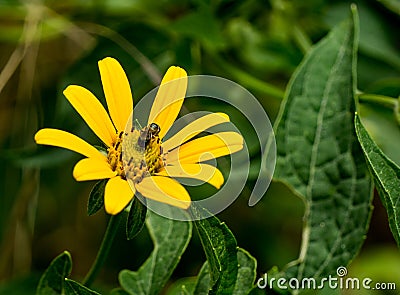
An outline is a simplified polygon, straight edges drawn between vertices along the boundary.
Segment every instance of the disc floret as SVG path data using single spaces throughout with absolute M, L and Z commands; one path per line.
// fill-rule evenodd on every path
M 145 145 L 141 144 L 143 135 L 143 130 L 137 130 L 135 129 L 128 133 L 124 133 L 123 139 L 124 143 L 122 146 L 122 160 L 126 179 L 133 181 L 134 183 L 138 183 L 145 177 L 151 175 L 161 169 L 164 165 L 164 161 L 162 158 L 162 152 L 161 141 L 158 136 L 152 137 Z

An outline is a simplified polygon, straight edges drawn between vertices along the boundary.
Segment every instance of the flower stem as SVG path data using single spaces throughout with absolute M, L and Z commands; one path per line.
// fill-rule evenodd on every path
M 99 250 L 97 254 L 96 258 L 87 274 L 82 283 L 87 287 L 88 287 L 93 283 L 102 267 L 108 255 L 117 232 L 118 227 L 123 214 L 119 213 L 121 214 L 111 216 L 108 223 L 107 228 L 105 233 Z

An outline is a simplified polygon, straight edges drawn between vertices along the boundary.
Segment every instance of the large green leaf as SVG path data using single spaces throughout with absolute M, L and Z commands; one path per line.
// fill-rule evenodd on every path
M 290 81 L 277 123 L 276 135 L 278 156 L 275 174 L 276 178 L 288 184 L 296 193 L 304 198 L 306 204 L 302 245 L 299 259 L 288 266 L 284 275 L 288 278 L 320 278 L 335 273 L 339 266 L 346 265 L 358 252 L 363 242 L 369 222 L 371 211 L 372 187 L 366 164 L 357 140 L 353 124 L 356 63 L 356 56 L 358 36 L 358 20 L 356 11 L 353 7 L 353 16 L 336 27 L 308 53 Z
M 232 294 L 236 281 L 238 270 L 237 247 L 236 240 L 229 228 L 215 216 L 212 216 L 206 219 L 195 220 L 194 224 L 197 230 L 204 250 L 207 258 L 210 276 L 209 294 Z M 205 215 L 200 213 L 203 208 L 192 206 L 191 209 L 191 213 L 195 216 L 203 216 Z
M 49 266 L 45 272 L 42 276 L 39 282 L 36 293 L 38 295 L 45 295 L 62 294 L 64 287 L 65 278 L 70 274 L 72 267 L 72 260 L 70 254 L 66 251 L 65 251 L 54 259 Z
M 179 261 L 188 244 L 191 237 L 192 228 L 191 223 L 173 220 L 162 217 L 150 211 L 147 214 L 146 224 L 153 241 L 154 247 L 153 251 L 149 257 L 137 271 L 124 270 L 120 272 L 119 279 L 122 288 L 130 294 L 139 295 L 144 295 L 159 294 L 168 280 Z M 169 206 L 168 210 L 176 210 L 176 214 L 184 214 Z
M 382 201 L 387 211 L 389 220 L 389 224 L 394 237 L 399 247 L 400 247 L 400 209 L 398 205 L 400 198 L 400 167 L 398 166 L 386 156 L 372 139 L 362 124 L 359 117 L 356 114 L 355 121 L 355 125 L 359 142 L 363 150 L 373 176 L 375 184 L 377 188 Z

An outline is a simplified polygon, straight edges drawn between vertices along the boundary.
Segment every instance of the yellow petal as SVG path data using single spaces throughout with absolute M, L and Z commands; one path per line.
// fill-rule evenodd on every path
M 192 122 L 187 125 L 178 132 L 173 136 L 167 140 L 162 144 L 164 151 L 169 151 L 187 141 L 195 136 L 201 132 L 216 125 L 224 123 L 229 122 L 229 116 L 223 113 L 211 113 L 199 118 Z
M 75 166 L 73 171 L 73 175 L 76 180 L 79 181 L 95 180 L 102 179 L 112 178 L 112 177 L 116 176 L 117 172 L 113 171 L 112 170 L 105 156 L 104 159 L 94 158 L 86 158 L 79 161 Z
M 167 176 L 177 178 L 181 177 L 188 178 L 193 178 L 198 179 L 202 181 L 207 182 L 212 185 L 218 189 L 221 187 L 224 181 L 224 178 L 220 170 L 213 166 L 206 164 L 183 164 L 176 166 L 166 166 L 156 175 Z
M 243 147 L 243 137 L 239 133 L 233 132 L 222 132 L 198 138 L 186 143 L 179 147 L 171 151 L 166 154 L 166 165 L 181 165 L 185 163 L 195 163 L 209 160 L 215 158 L 234 153 L 242 149 Z
M 105 207 L 106 212 L 110 214 L 115 215 L 121 212 L 129 203 L 132 199 L 134 195 L 134 191 L 133 190 L 126 180 L 124 180 L 119 176 L 112 178 L 107 182 L 105 189 L 104 199 Z
M 47 128 L 39 130 L 36 134 L 34 138 L 37 144 L 48 145 L 55 146 L 67 149 L 81 154 L 87 157 L 92 158 L 97 158 L 104 159 L 105 156 L 94 147 L 85 141 L 75 135 L 68 132 L 56 129 Z
M 98 137 L 108 146 L 112 145 L 116 138 L 116 131 L 106 111 L 98 99 L 88 90 L 83 87 L 75 85 L 71 85 L 66 88 L 63 93 L 75 109 L 81 116 Z
M 159 176 L 153 176 L 149 177 L 145 177 L 140 183 L 136 184 L 136 190 L 141 193 L 144 197 L 158 201 L 167 204 L 181 208 L 186 209 L 190 206 L 191 199 L 188 193 L 184 187 L 175 180 L 167 177 Z
M 179 113 L 186 94 L 187 84 L 187 75 L 186 71 L 178 67 L 172 66 L 167 71 L 162 80 L 150 112 L 148 124 L 155 123 L 159 125 L 161 129 L 159 136 L 162 139 L 170 128 L 177 117 Z
M 109 112 L 112 120 L 115 126 L 119 132 L 125 130 L 125 127 L 132 114 L 133 108 L 133 103 L 132 94 L 129 82 L 125 73 L 122 67 L 117 60 L 108 57 L 98 62 L 103 88 L 105 95 Z

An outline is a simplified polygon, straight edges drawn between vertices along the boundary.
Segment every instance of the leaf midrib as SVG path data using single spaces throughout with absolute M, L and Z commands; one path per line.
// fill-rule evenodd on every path
M 337 57 L 330 72 L 328 80 L 324 89 L 323 96 L 320 105 L 320 111 L 318 112 L 317 123 L 317 127 L 312 148 L 309 172 L 309 180 L 306 189 L 306 194 L 308 201 L 307 206 L 311 209 L 313 203 L 312 196 L 312 189 L 314 182 L 316 170 L 316 162 L 318 154 L 319 145 L 321 140 L 321 135 L 326 108 L 329 97 L 327 94 L 330 92 L 333 84 L 335 75 L 331 74 L 337 70 L 337 68 L 341 63 L 345 54 L 348 41 L 351 37 L 352 33 L 347 34 L 338 51 Z M 338 247 L 341 240 L 342 231 L 338 231 L 339 237 L 331 248 L 325 260 L 318 269 L 314 275 L 314 277 L 318 277 L 331 258 Z M 309 236 L 307 236 L 306 243 L 302 245 L 306 247 L 307 251 L 301 251 L 305 256 L 300 257 L 301 261 L 305 261 L 308 253 Z M 299 265 L 298 279 L 302 278 L 304 273 L 305 263 Z M 351 188 L 352 188 L 351 196 L 354 196 L 354 187 L 356 182 L 355 173 L 352 174 Z M 347 211 L 346 218 L 344 223 L 348 223 L 349 211 Z M 349 141 L 349 145 L 347 151 L 351 150 L 351 141 Z M 305 211 L 310 215 L 310 210 Z M 352 163 L 353 171 L 354 171 L 354 163 Z

